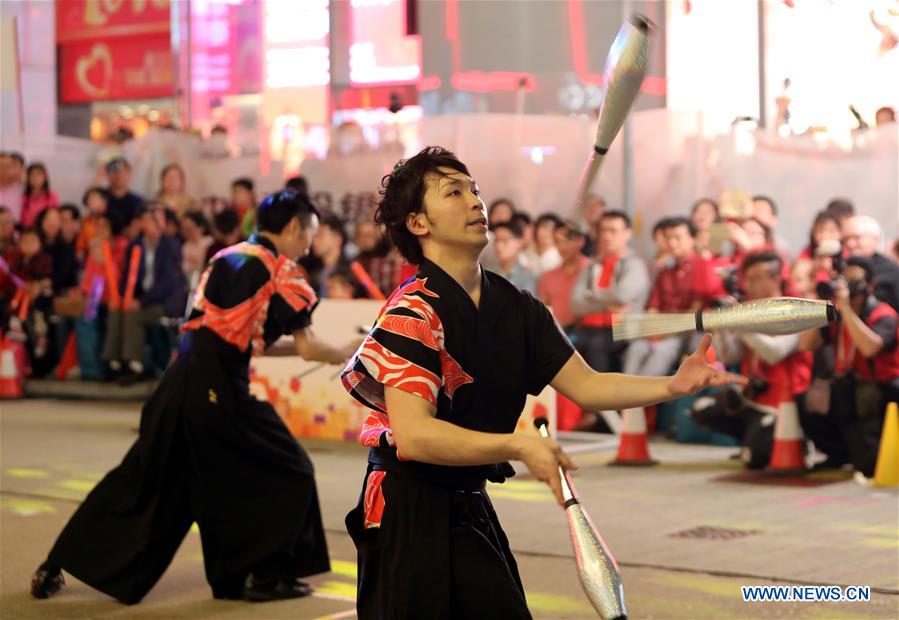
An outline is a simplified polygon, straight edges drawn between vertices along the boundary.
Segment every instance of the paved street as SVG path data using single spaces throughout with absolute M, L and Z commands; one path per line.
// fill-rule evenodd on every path
M 580 468 L 575 479 L 588 511 L 621 565 L 630 617 L 667 619 L 784 618 L 899 618 L 899 507 L 896 490 L 864 488 L 841 472 L 814 474 L 800 480 L 747 477 L 729 455 L 733 449 L 652 443 L 653 456 L 663 464 L 651 469 L 607 468 L 610 451 L 576 454 Z M 138 404 L 76 401 L 30 400 L 0 403 L 0 616 L 5 618 L 354 618 L 355 551 L 343 528 L 343 517 L 356 500 L 366 452 L 356 445 L 318 441 L 304 443 L 315 463 L 333 570 L 312 580 L 318 591 L 309 599 L 261 604 L 213 600 L 203 575 L 199 535 L 190 532 L 164 578 L 139 606 L 125 607 L 71 578 L 61 594 L 47 601 L 33 601 L 28 592 L 29 577 L 78 503 L 106 471 L 117 463 L 136 436 Z M 503 485 L 493 485 L 489 490 L 517 557 L 533 614 L 539 618 L 595 618 L 578 584 L 564 516 L 543 485 L 521 475 Z M 829 584 L 871 586 L 871 601 L 862 603 L 744 603 L 740 585 Z

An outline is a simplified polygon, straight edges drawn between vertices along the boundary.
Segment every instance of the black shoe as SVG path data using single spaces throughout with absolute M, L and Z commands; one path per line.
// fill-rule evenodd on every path
M 239 587 L 219 588 L 213 588 L 213 598 L 221 600 L 242 600 L 244 596 L 242 587 L 238 586 Z
M 64 577 L 58 569 L 55 570 L 46 568 L 42 566 L 37 570 L 32 579 L 31 584 L 31 593 L 34 598 L 41 599 L 46 599 L 60 590 L 65 583 Z
M 217 582 L 211 584 L 212 594 L 215 599 L 228 600 L 243 600 L 243 595 L 244 585 L 246 581 L 246 576 L 231 576 L 227 577 L 220 577 Z
M 309 596 L 314 591 L 311 586 L 294 578 L 257 578 L 252 575 L 248 576 L 243 589 L 243 598 L 248 601 L 255 602 L 260 602 L 298 598 Z

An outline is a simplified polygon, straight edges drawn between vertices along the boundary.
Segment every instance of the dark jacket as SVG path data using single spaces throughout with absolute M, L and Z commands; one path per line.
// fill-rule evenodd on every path
M 870 257 L 871 264 L 874 274 L 875 289 L 874 294 L 876 298 L 890 305 L 894 310 L 899 311 L 899 265 L 881 253 L 876 253 Z
M 44 246 L 44 250 L 52 259 L 52 271 L 53 291 L 56 296 L 62 294 L 68 289 L 78 285 L 78 264 L 76 257 L 74 244 L 66 242 L 59 238 L 57 240 Z
M 154 276 L 152 285 L 148 290 L 144 290 L 143 285 L 147 262 L 146 243 L 142 235 L 128 247 L 120 283 L 120 294 L 124 296 L 127 285 L 127 277 L 132 254 L 137 246 L 141 247 L 142 253 L 134 291 L 134 298 L 140 301 L 141 306 L 164 305 L 164 315 L 174 317 L 181 316 L 185 309 L 187 288 L 181 268 L 181 250 L 177 240 L 167 235 L 162 235 L 156 249 L 153 267 Z
M 109 219 L 113 234 L 118 235 L 130 224 L 140 208 L 144 206 L 145 202 L 142 197 L 130 191 L 120 197 L 116 197 L 107 191 L 107 218 Z

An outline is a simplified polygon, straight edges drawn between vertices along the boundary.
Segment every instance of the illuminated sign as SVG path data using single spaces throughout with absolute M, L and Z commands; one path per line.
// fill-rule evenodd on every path
M 350 81 L 354 84 L 384 84 L 411 83 L 417 81 L 421 75 L 421 38 L 416 35 L 405 35 L 406 5 L 405 0 L 351 0 Z
M 330 78 L 329 57 L 328 47 L 311 46 L 295 48 L 273 48 L 266 51 L 266 84 L 268 88 L 296 88 L 300 87 L 324 85 L 328 84 Z
M 264 25 L 267 48 L 265 55 L 265 77 L 267 89 L 294 88 L 327 85 L 330 81 L 329 30 L 329 0 L 306 0 L 299 2 L 292 0 L 268 0 L 265 5 L 265 20 Z

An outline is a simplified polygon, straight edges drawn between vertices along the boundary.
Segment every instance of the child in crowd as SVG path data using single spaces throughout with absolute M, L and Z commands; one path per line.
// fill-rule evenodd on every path
M 182 270 L 191 288 L 195 285 L 207 261 L 207 253 L 214 240 L 210 234 L 208 222 L 204 216 L 199 211 L 189 211 L 182 216 L 180 224 L 180 231 L 183 239 L 182 254 Z
M 21 233 L 17 250 L 9 265 L 11 273 L 24 283 L 23 297 L 20 297 L 13 311 L 21 312 L 20 318 L 25 318 L 26 328 L 30 341 L 29 352 L 32 359 L 42 358 L 46 355 L 48 346 L 49 326 L 47 320 L 52 304 L 52 287 L 53 265 L 52 257 L 43 251 L 40 237 L 35 229 L 29 228 Z
M 84 261 L 93 241 L 97 237 L 99 221 L 106 218 L 107 208 L 107 196 L 105 191 L 98 187 L 91 187 L 85 192 L 82 202 L 87 211 L 82 223 L 81 230 L 76 241 L 76 253 L 80 261 Z
M 214 241 L 209 247 L 206 258 L 208 260 L 214 256 L 218 251 L 235 244 L 239 242 L 243 239 L 240 225 L 240 217 L 237 211 L 232 208 L 227 208 L 215 216 L 213 223 L 213 231 Z
M 343 268 L 338 268 L 330 273 L 327 277 L 325 283 L 328 299 L 353 299 L 359 297 L 359 285 L 350 270 Z
M 62 222 L 61 237 L 65 243 L 74 246 L 81 230 L 82 222 L 82 217 L 81 212 L 78 206 L 67 202 L 60 207 L 60 213 Z
M 238 178 L 232 182 L 231 189 L 231 206 L 237 211 L 241 224 L 242 233 L 245 238 L 251 235 L 255 227 L 255 213 L 257 204 L 253 181 L 248 178 Z

